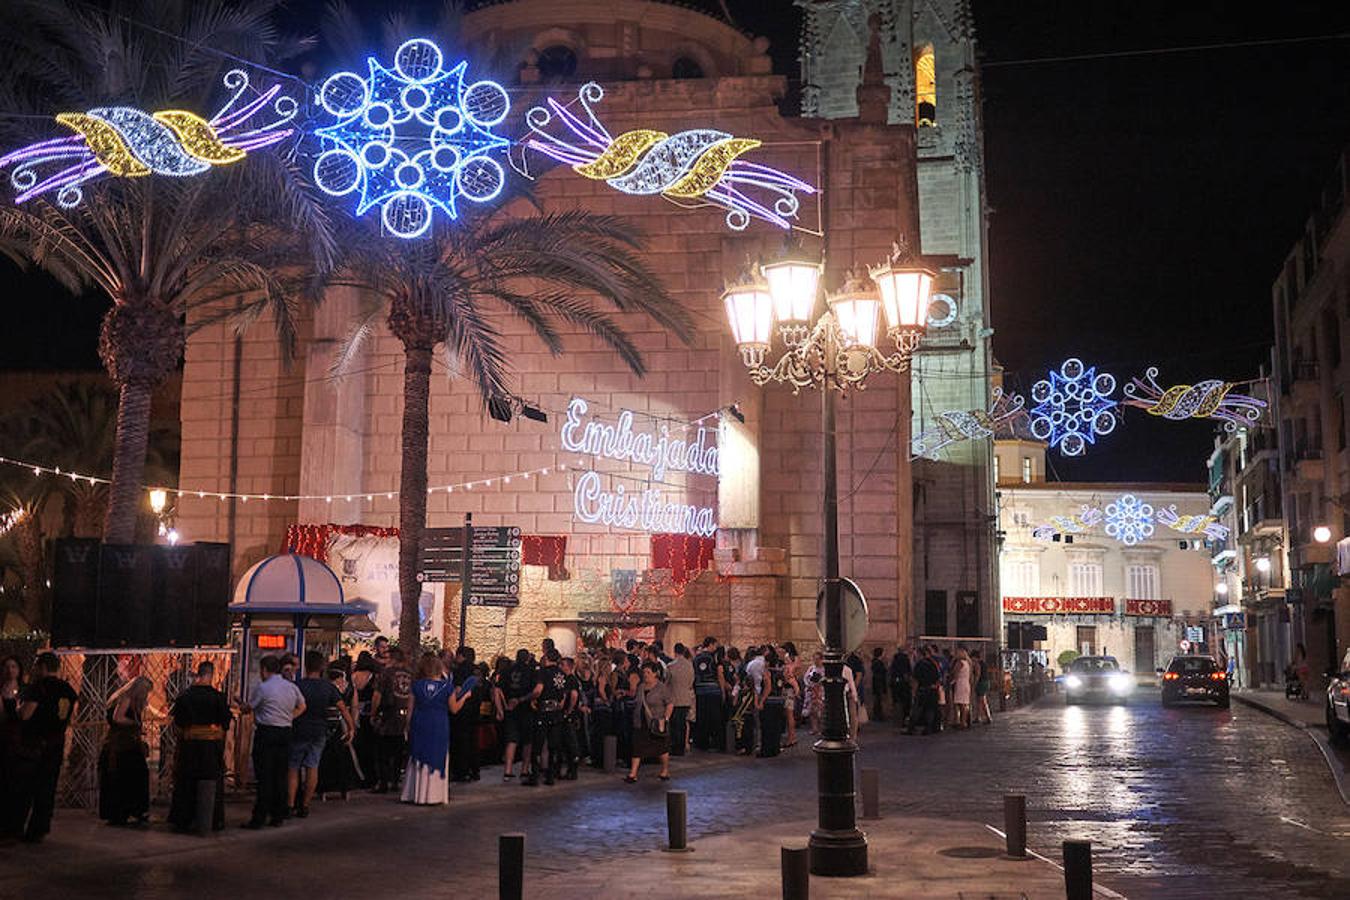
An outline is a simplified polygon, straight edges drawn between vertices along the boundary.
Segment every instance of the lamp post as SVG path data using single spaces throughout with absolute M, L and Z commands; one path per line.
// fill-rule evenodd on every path
M 925 327 L 932 273 L 896 244 L 891 258 L 869 271 L 870 280 L 851 274 L 841 290 L 827 298 L 827 310 L 812 324 L 823 269 L 819 262 L 793 255 L 761 267 L 762 280 L 752 279 L 729 287 L 723 296 L 731 329 L 753 383 L 762 386 L 772 382 L 791 384 L 795 396 L 804 387 L 820 388 L 824 484 L 823 511 L 824 537 L 823 562 L 825 617 L 824 650 L 824 717 L 821 737 L 813 747 L 817 760 L 818 825 L 809 838 L 811 873 L 828 876 L 858 876 L 868 871 L 867 840 L 856 824 L 853 760 L 858 747 L 851 738 L 845 699 L 843 614 L 839 560 L 835 417 L 835 391 L 864 388 L 867 376 L 880 371 L 906 372 Z M 888 355 L 877 347 L 879 314 L 884 314 L 886 333 L 896 350 Z M 775 322 L 785 349 L 776 361 L 768 362 Z

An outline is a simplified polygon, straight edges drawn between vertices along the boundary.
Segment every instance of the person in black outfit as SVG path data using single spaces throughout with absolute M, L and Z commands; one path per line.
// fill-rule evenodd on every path
M 212 662 L 204 661 L 198 667 L 193 685 L 175 699 L 172 709 L 172 719 L 179 730 L 172 799 L 168 820 L 175 830 L 184 832 L 192 830 L 200 834 L 224 828 L 224 782 L 225 768 L 224 753 L 226 733 L 233 719 L 226 696 L 213 686 L 215 668 Z
M 785 699 L 787 682 L 784 671 L 784 665 L 775 648 L 769 647 L 765 654 L 765 667 L 762 691 L 762 705 L 760 711 L 761 739 L 759 757 L 775 757 L 779 754 L 786 721 Z
M 530 773 L 521 783 L 526 786 L 538 785 L 543 749 L 547 743 L 550 764 L 544 774 L 544 784 L 553 785 L 560 771 L 563 758 L 562 736 L 567 687 L 567 678 L 559 666 L 560 656 L 555 648 L 550 648 L 545 653 L 542 666 L 537 670 L 535 685 L 528 699 L 533 712 Z
M 456 654 L 458 662 L 453 674 L 454 682 L 459 690 L 472 683 L 468 698 L 456 713 L 452 714 L 451 731 L 451 782 L 461 783 L 480 780 L 480 761 L 477 743 L 477 727 L 481 714 L 482 701 L 487 696 L 488 686 L 477 674 L 476 651 L 471 647 L 461 647 Z
M 22 726 L 15 774 L 18 791 L 17 823 L 25 842 L 38 843 L 49 833 L 59 775 L 64 753 L 65 733 L 78 699 L 71 686 L 59 677 L 60 661 L 55 653 L 45 652 L 38 656 L 33 669 L 33 681 L 21 692 L 18 713 Z
M 873 649 L 870 669 L 871 673 L 871 679 L 873 711 L 872 720 L 879 722 L 884 720 L 883 698 L 887 691 L 887 669 L 883 656 L 883 649 L 878 647 Z
M 695 718 L 693 732 L 693 743 L 698 748 L 707 751 L 725 751 L 725 730 L 723 717 L 724 691 L 717 651 L 719 642 L 710 636 L 705 638 L 693 660 L 695 701 Z
M 533 715 L 529 698 L 535 683 L 535 670 L 528 650 L 522 648 L 517 651 L 515 662 L 506 675 L 503 690 L 505 708 L 503 722 L 504 744 L 505 742 L 503 781 L 515 777 L 513 770 L 518 748 L 522 750 L 532 736 Z M 527 754 L 521 751 L 522 775 L 528 774 Z
M 564 677 L 562 709 L 562 721 L 560 737 L 561 755 L 559 766 L 562 780 L 576 780 L 579 765 L 582 755 L 582 741 L 579 734 L 583 726 L 581 710 L 584 700 L 581 681 L 575 672 L 575 662 L 572 657 L 561 658 L 559 667 Z
M 912 674 L 912 667 L 908 651 L 903 647 L 897 647 L 889 668 L 890 687 L 897 717 L 903 728 L 909 726 L 912 710 L 912 687 L 910 681 Z
M 941 672 L 933 657 L 932 646 L 924 646 L 921 657 L 914 667 L 914 677 L 917 684 L 917 707 L 915 720 L 911 731 L 923 727 L 923 734 L 932 734 L 940 729 L 938 695 L 938 688 L 941 678 Z

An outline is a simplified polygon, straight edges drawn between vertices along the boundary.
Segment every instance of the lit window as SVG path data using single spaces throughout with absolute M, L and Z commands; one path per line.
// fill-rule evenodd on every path
M 916 122 L 918 126 L 936 126 L 936 86 L 934 49 L 930 43 L 919 47 L 915 59 L 915 78 Z
M 997 455 L 992 456 L 992 473 L 995 484 L 999 483 L 1000 476 L 999 459 Z
M 1032 479 L 1032 461 L 1030 457 L 1022 457 L 1021 461 L 1022 465 L 1022 483 L 1031 483 Z

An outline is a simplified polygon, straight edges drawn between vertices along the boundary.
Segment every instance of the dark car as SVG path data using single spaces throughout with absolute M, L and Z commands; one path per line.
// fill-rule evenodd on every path
M 1133 676 L 1121 670 L 1116 659 L 1109 656 L 1080 656 L 1071 662 L 1061 680 L 1067 705 L 1093 700 L 1124 704 L 1136 685 Z
M 1167 669 L 1161 676 L 1161 701 L 1164 706 L 1171 706 L 1179 702 L 1197 700 L 1214 702 L 1223 709 L 1230 706 L 1230 685 L 1226 673 L 1220 668 L 1212 657 L 1200 655 L 1183 655 L 1174 657 Z

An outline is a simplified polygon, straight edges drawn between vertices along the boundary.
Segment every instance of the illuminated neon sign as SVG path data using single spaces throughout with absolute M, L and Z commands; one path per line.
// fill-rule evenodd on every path
M 623 410 L 613 424 L 586 418 L 589 407 L 583 398 L 572 398 L 559 434 L 564 451 L 650 467 L 653 480 L 661 480 L 669 471 L 717 477 L 721 474 L 718 447 L 711 443 L 707 428 L 700 426 L 693 441 L 671 437 L 665 424 L 651 431 L 635 431 L 633 412 Z M 620 483 L 607 490 L 598 471 L 582 473 L 574 488 L 574 515 L 583 523 L 658 533 L 679 533 L 713 537 L 718 529 L 713 508 L 668 501 L 660 488 L 649 486 L 639 491 L 629 491 Z

